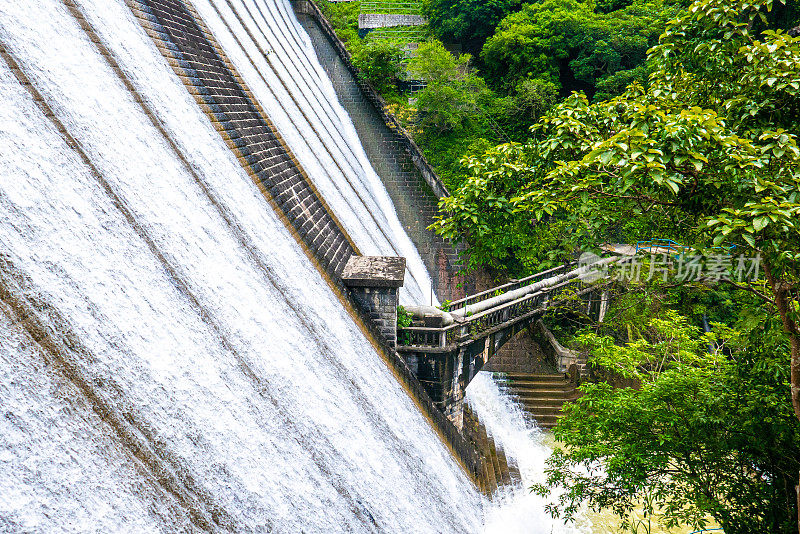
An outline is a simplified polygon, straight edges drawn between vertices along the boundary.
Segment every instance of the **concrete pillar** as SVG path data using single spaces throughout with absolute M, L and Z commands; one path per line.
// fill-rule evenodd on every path
M 399 289 L 404 283 L 406 260 L 402 257 L 384 257 L 352 256 L 344 267 L 341 278 L 356 305 L 370 318 L 382 336 L 392 348 L 396 348 L 397 334 L 397 308 L 399 304 Z

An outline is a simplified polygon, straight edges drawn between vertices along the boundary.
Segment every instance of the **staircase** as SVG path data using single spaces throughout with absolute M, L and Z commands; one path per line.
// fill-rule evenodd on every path
M 484 480 L 486 494 L 492 494 L 502 486 L 518 485 L 521 481 L 520 473 L 516 465 L 509 462 L 501 446 L 498 445 L 472 410 L 468 404 L 464 404 L 464 433 L 482 455 L 484 459 Z
M 563 406 L 566 402 L 577 399 L 580 393 L 565 374 L 544 374 L 511 373 L 494 377 L 507 388 L 510 394 L 517 398 L 527 414 L 531 416 L 541 428 L 550 429 L 556 425 L 558 419 L 561 415 Z

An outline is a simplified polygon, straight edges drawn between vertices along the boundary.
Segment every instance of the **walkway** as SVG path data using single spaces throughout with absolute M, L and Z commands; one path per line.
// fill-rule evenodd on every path
M 592 298 L 591 294 L 597 291 L 595 286 L 583 282 L 595 279 L 594 273 L 619 260 L 617 255 L 582 266 L 570 264 L 550 269 L 520 280 L 516 280 L 451 303 L 447 311 L 426 306 L 406 307 L 415 320 L 412 326 L 398 329 L 397 350 L 436 404 L 457 426 L 461 426 L 463 397 L 466 387 L 489 359 L 509 340 L 533 320 L 555 305 L 577 297 L 588 300 L 588 311 L 600 314 L 603 307 L 603 298 Z

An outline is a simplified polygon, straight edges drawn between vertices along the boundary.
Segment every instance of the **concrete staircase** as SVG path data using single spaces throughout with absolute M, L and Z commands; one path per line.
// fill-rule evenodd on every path
M 579 392 L 573 382 L 564 374 L 546 374 L 510 373 L 503 375 L 496 375 L 495 379 L 508 388 L 509 393 L 516 397 L 525 410 L 537 423 L 541 427 L 545 429 L 552 429 L 561 415 L 563 405 L 567 402 L 578 398 Z
M 517 485 L 522 481 L 516 464 L 509 462 L 502 447 L 498 445 L 472 410 L 468 404 L 464 404 L 464 433 L 482 455 L 484 459 L 484 477 L 487 493 L 492 494 L 502 486 Z

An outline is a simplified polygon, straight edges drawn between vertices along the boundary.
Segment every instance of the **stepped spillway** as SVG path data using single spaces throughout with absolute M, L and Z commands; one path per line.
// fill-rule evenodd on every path
M 404 303 L 431 302 L 431 285 L 429 275 L 416 249 L 399 222 L 391 200 L 369 161 L 350 118 L 339 102 L 330 80 L 318 61 L 312 44 L 286 0 L 194 0 L 193 5 L 252 91 L 334 212 L 364 255 L 405 256 L 408 263 L 408 275 L 400 296 Z
M 0 1 L 0 87 L 5 105 L 0 108 L 0 406 L 0 531 L 92 531 L 467 532 L 480 530 L 481 497 L 318 271 L 122 0 L 82 0 L 74 2 L 139 94 L 133 94 L 63 1 L 18 2 Z M 426 275 L 393 212 L 303 34 L 285 2 L 217 0 L 194 5 L 362 253 L 409 256 L 413 259 L 407 300 L 427 300 Z

